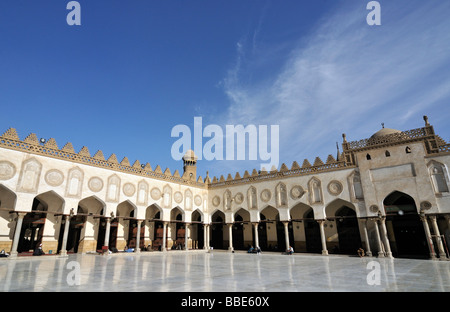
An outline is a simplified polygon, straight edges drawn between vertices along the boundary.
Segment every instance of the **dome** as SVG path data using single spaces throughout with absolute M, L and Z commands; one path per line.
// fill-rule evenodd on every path
M 370 139 L 377 138 L 384 136 L 398 133 L 402 133 L 402 131 L 394 129 L 386 128 L 382 128 L 382 129 L 378 131 L 370 137 L 372 138 Z
M 185 154 L 183 157 L 184 160 L 189 161 L 196 161 L 198 157 L 195 154 L 193 150 L 189 149 Z

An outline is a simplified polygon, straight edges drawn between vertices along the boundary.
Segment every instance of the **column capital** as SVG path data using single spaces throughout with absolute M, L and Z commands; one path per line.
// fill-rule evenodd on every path
M 426 222 L 427 220 L 427 215 L 423 214 L 419 214 L 419 217 L 422 222 Z

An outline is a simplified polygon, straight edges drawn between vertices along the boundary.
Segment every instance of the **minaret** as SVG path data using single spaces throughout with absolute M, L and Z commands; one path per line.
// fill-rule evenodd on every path
M 193 150 L 188 150 L 182 159 L 183 159 L 183 168 L 184 172 L 182 177 L 185 179 L 194 180 L 194 182 L 197 178 L 196 171 L 197 170 L 196 163 L 198 158 L 195 154 Z

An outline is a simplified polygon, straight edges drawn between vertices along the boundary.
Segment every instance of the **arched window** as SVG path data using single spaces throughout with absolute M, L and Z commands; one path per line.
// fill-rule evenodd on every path
M 366 157 L 367 160 L 371 160 L 371 158 L 370 154 L 367 154 Z
M 449 189 L 446 180 L 444 172 L 444 168 L 441 164 L 435 163 L 433 163 L 430 167 L 430 173 L 434 188 L 436 193 L 442 193 L 449 192 Z
M 406 154 L 411 153 L 411 149 L 408 145 L 405 150 L 405 152 L 408 153 Z
M 391 156 L 389 151 L 387 149 L 385 152 L 385 156 L 388 157 L 390 157 Z

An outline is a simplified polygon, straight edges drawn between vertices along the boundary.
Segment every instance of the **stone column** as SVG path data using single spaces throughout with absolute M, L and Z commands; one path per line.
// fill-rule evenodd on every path
M 189 224 L 187 223 L 185 223 L 185 248 L 186 252 L 188 250 L 188 246 L 189 232 Z
M 64 220 L 65 218 L 64 229 L 63 238 L 62 242 L 62 246 L 60 251 L 60 255 L 63 256 L 67 256 L 67 244 L 68 234 L 70 226 L 71 215 L 66 215 L 68 216 L 63 215 Z
M 166 236 L 167 222 L 163 222 L 163 240 L 162 244 L 161 251 L 165 252 L 167 251 L 166 248 L 166 238 L 167 240 Z
M 136 242 L 136 246 L 135 251 L 136 253 L 140 253 L 141 252 L 140 247 L 140 240 L 141 224 L 142 220 L 137 220 L 137 225 Z
M 207 248 L 205 249 L 209 250 L 210 248 L 210 224 L 206 225 L 207 230 L 206 233 L 206 243 L 207 241 L 206 246 Z
M 322 247 L 322 255 L 328 255 L 328 252 L 326 244 L 326 240 L 324 228 L 324 224 L 325 220 L 317 220 L 317 223 L 318 221 L 320 227 L 320 231 Z
M 106 218 L 106 226 L 104 242 L 103 246 L 107 246 L 109 251 L 109 240 L 110 232 L 111 218 Z
M 377 244 L 378 252 L 378 257 L 385 257 L 382 246 L 381 241 L 379 229 L 378 224 L 378 218 L 374 218 L 370 219 L 374 222 L 375 231 Z
M 427 243 L 429 248 L 430 256 L 432 260 L 436 260 L 436 253 L 435 253 L 432 239 L 426 216 L 424 215 L 426 214 L 421 213 L 420 216 L 421 221 L 422 221 L 425 232 Z
M 289 232 L 288 227 L 289 223 L 288 221 L 284 221 L 283 223 L 284 227 L 285 237 L 286 250 L 288 249 L 290 245 L 289 238 Z
M 429 217 L 431 221 L 434 233 L 436 236 L 436 241 L 438 246 L 439 258 L 442 259 L 446 259 L 447 257 L 444 248 L 441 236 L 440 237 L 440 232 L 437 223 L 437 218 L 434 214 L 433 216 L 429 216 Z
M 20 237 L 21 230 L 24 217 L 27 214 L 25 213 L 18 213 L 17 222 L 16 224 L 14 236 L 11 250 L 10 254 L 10 258 L 16 258 L 18 253 L 17 250 L 18 245 Z
M 258 227 L 259 223 L 255 222 L 256 223 L 252 223 L 254 227 L 255 243 L 255 247 L 254 245 L 255 249 L 257 246 L 259 249 L 259 242 L 258 231 Z
M 233 251 L 234 251 L 233 245 L 232 234 L 232 228 L 233 224 L 232 223 L 228 223 L 230 224 L 227 224 L 228 228 L 229 238 L 229 245 L 228 250 L 232 252 Z
M 385 223 L 386 217 L 384 216 L 382 217 L 380 217 L 381 235 L 385 248 L 386 253 L 386 257 L 392 258 L 392 253 L 390 247 L 390 243 L 387 235 L 387 231 Z
M 204 244 L 203 249 L 207 250 L 208 249 L 207 236 L 208 227 L 207 224 L 205 224 L 203 225 L 204 231 Z
M 366 255 L 370 257 L 372 256 L 372 252 L 371 252 L 369 239 L 367 229 L 367 219 L 362 219 L 363 231 L 364 239 L 366 243 Z

